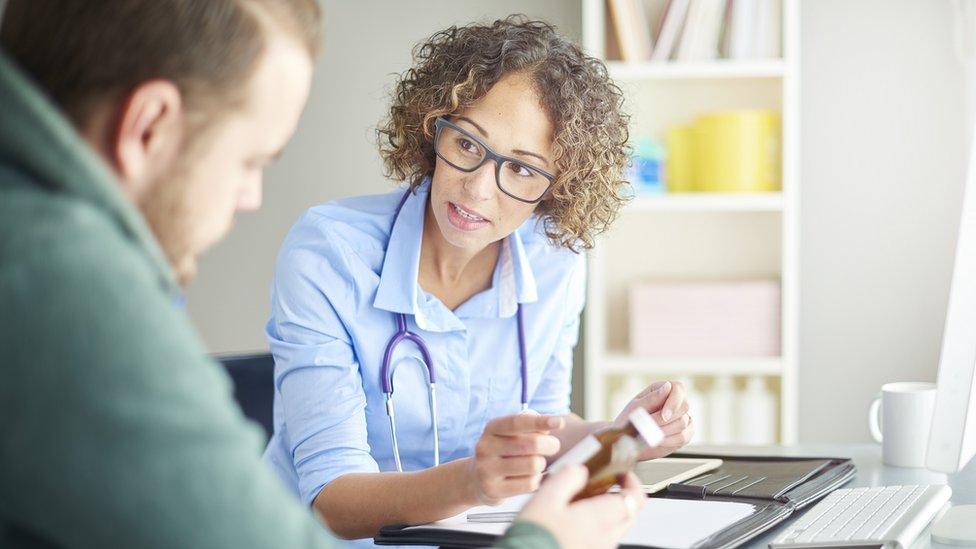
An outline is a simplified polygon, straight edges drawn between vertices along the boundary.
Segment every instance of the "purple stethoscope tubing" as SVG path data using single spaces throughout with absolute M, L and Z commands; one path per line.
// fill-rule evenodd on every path
M 440 460 L 436 397 L 436 376 L 434 363 L 427 345 L 421 336 L 408 330 L 404 313 L 396 313 L 397 331 L 388 342 L 384 354 L 380 373 L 382 386 L 386 399 L 386 409 L 390 422 L 393 451 L 397 472 L 403 471 L 398 447 L 393 400 L 392 371 L 392 356 L 397 346 L 404 341 L 411 341 L 421 353 L 428 375 L 428 391 L 434 442 L 434 466 L 439 465 Z M 528 411 L 528 375 L 524 325 L 521 304 L 518 304 L 516 313 L 518 334 L 521 382 L 521 412 Z M 393 223 L 394 224 L 411 192 L 408 188 L 395 211 Z

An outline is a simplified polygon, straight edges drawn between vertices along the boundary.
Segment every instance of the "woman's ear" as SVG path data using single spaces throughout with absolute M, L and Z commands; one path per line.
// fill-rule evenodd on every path
M 124 191 L 138 202 L 158 176 L 168 171 L 180 149 L 183 138 L 185 123 L 181 92 L 173 82 L 166 80 L 152 80 L 139 85 L 128 94 L 119 112 L 109 145 L 109 157 L 114 166 Z

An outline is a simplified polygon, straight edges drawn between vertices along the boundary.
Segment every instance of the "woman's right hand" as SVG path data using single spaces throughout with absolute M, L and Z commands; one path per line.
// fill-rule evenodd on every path
M 538 488 L 548 457 L 558 453 L 561 442 L 550 432 L 564 427 L 564 419 L 559 416 L 544 416 L 536 414 L 518 414 L 495 418 L 488 423 L 475 448 L 475 455 L 471 458 L 468 484 L 473 504 L 493 505 L 510 496 L 532 492 Z
M 570 503 L 573 497 L 585 486 L 587 479 L 587 469 L 581 465 L 570 465 L 564 467 L 546 480 L 538 491 L 523 508 L 517 520 L 535 523 L 547 529 L 558 541 L 562 549 L 615 548 L 631 526 L 636 515 L 646 502 L 639 479 L 629 472 L 623 483 L 619 494 L 605 494 Z

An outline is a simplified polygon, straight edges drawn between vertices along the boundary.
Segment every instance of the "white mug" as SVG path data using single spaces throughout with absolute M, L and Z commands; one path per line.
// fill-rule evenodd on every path
M 881 393 L 872 403 L 869 410 L 869 428 L 875 441 L 881 443 L 884 464 L 902 467 L 925 467 L 926 453 L 937 388 L 934 383 L 912 382 L 897 382 L 883 385 Z

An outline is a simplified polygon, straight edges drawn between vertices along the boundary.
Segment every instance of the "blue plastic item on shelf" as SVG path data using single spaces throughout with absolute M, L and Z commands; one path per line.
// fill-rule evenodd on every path
M 628 169 L 628 178 L 632 183 L 637 194 L 652 194 L 665 192 L 663 176 L 663 163 L 665 154 L 663 146 L 648 137 L 638 137 L 635 141 L 634 153 L 631 159 L 631 163 Z

